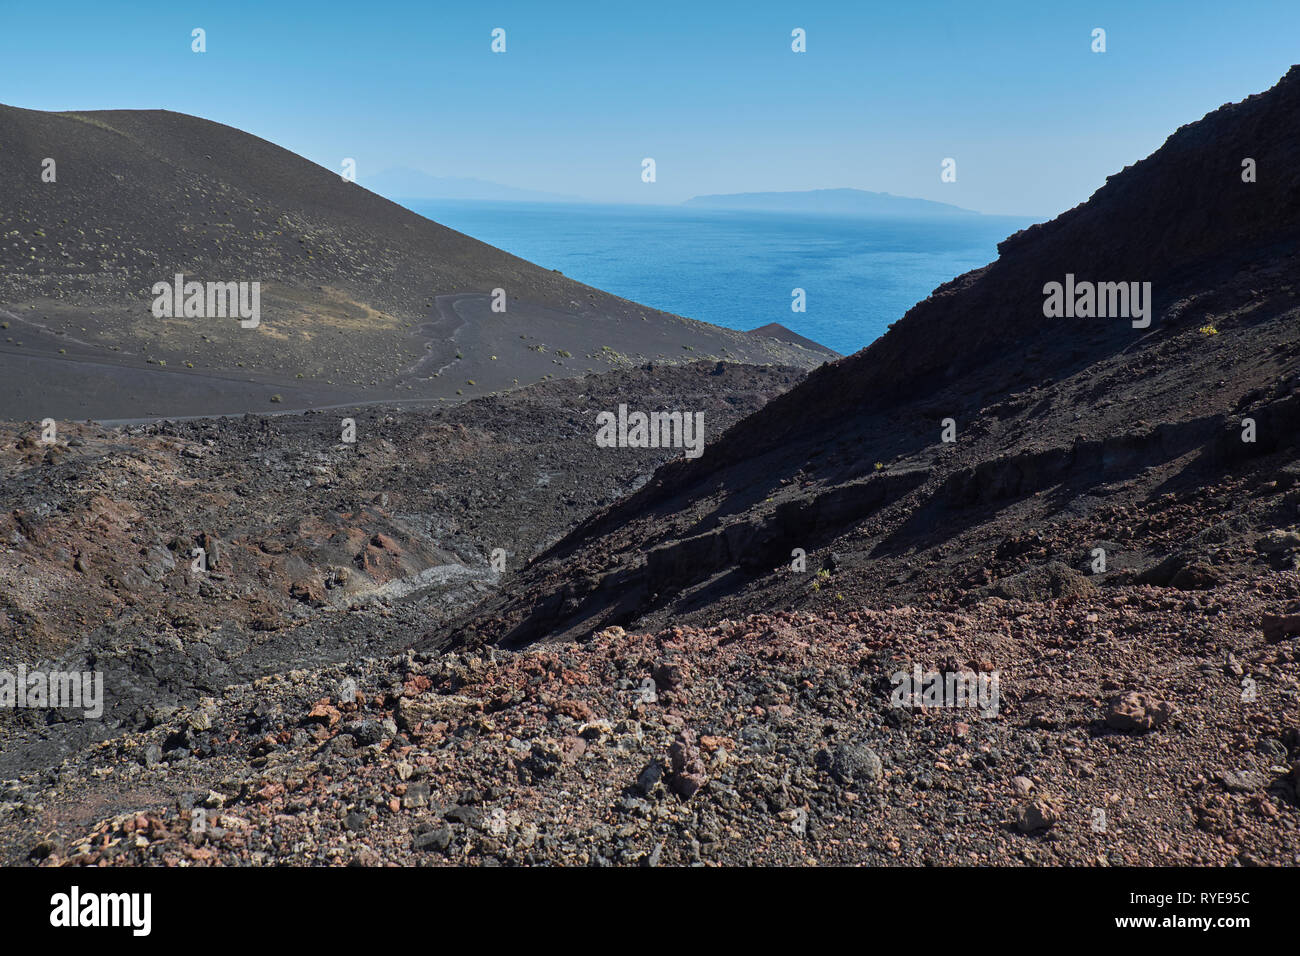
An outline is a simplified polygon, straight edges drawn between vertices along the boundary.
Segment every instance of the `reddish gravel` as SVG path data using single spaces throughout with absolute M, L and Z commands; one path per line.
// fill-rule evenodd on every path
M 550 863 L 589 864 L 1292 864 L 1300 863 L 1300 817 L 1296 802 L 1300 639 L 1265 642 L 1259 621 L 1280 595 L 1300 595 L 1300 575 L 1293 571 L 1196 595 L 1134 585 L 1088 599 L 1035 602 L 989 598 L 962 609 L 784 613 L 640 635 L 607 630 L 583 645 L 552 644 L 512 654 L 478 646 L 443 656 L 417 655 L 262 679 L 193 710 L 178 710 L 149 732 L 126 735 L 60 770 L 58 784 L 24 783 L 10 790 L 0 822 L 10 863 L 32 854 L 46 864 L 146 865 Z M 998 711 L 891 706 L 892 673 L 921 670 L 998 672 Z M 1107 727 L 1111 702 L 1134 690 L 1170 716 L 1150 732 Z M 196 806 L 206 808 L 207 833 L 195 834 Z M 340 684 L 355 681 L 356 698 L 340 700 Z

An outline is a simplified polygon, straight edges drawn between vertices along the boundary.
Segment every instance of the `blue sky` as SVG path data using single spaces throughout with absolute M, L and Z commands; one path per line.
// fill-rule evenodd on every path
M 612 202 L 677 202 L 701 193 L 855 187 L 950 202 L 985 212 L 1049 217 L 1086 199 L 1106 176 L 1152 152 L 1178 126 L 1273 84 L 1300 55 L 1300 2 L 1293 0 L 1066 2 L 706 2 L 373 2 L 193 3 L 66 0 L 55 6 L 7 0 L 0 16 L 0 103 L 39 109 L 168 108 L 249 130 L 336 170 L 345 156 L 358 160 L 358 178 L 397 165 Z M 206 29 L 208 53 L 192 54 L 190 30 Z M 944 157 L 957 159 L 957 183 L 939 182 Z M 807 53 L 790 52 L 790 31 L 807 30 Z M 490 52 L 494 27 L 507 30 L 507 53 Z M 1090 51 L 1094 27 L 1107 30 L 1107 53 Z M 657 162 L 657 183 L 641 182 L 641 159 Z

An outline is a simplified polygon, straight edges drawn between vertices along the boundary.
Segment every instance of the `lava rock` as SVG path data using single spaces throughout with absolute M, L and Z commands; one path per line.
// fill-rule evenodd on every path
M 829 769 L 833 777 L 843 785 L 866 784 L 878 784 L 883 778 L 883 765 L 881 759 L 872 749 L 861 743 L 847 743 L 835 747 L 830 756 Z
M 1162 726 L 1174 714 L 1172 705 L 1144 692 L 1129 692 L 1113 698 L 1109 703 L 1105 720 L 1106 726 L 1116 730 L 1127 731 L 1135 730 L 1145 732 Z
M 453 831 L 447 827 L 443 827 L 416 834 L 412 843 L 413 849 L 419 851 L 427 851 L 431 850 L 445 853 L 450 846 L 453 838 Z
M 1060 821 L 1061 812 L 1054 802 L 1044 797 L 1040 797 L 1016 806 L 1014 813 L 1016 827 L 1022 833 L 1032 833 L 1046 831 Z

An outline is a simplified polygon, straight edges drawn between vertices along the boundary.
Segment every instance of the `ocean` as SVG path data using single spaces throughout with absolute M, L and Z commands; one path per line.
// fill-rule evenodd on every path
M 856 351 L 880 337 L 891 323 L 940 284 L 996 258 L 996 243 L 1034 220 L 1008 217 L 976 216 L 928 220 L 864 219 L 779 212 L 708 210 L 690 207 L 425 200 L 404 202 L 410 209 L 463 233 L 582 282 L 645 305 L 738 330 L 748 330 L 774 321 L 846 355 Z M 792 289 L 805 290 L 806 312 L 792 312 Z

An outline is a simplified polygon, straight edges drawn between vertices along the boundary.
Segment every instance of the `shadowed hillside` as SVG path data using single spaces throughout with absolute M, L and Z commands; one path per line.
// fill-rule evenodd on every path
M 1179 552 L 1174 564 L 1252 564 L 1255 536 L 1296 518 L 1283 484 L 1267 485 L 1268 474 L 1293 456 L 1298 432 L 1295 362 L 1300 350 L 1300 177 L 1290 159 L 1300 144 L 1300 68 L 1293 68 L 1274 88 L 1180 128 L 1157 153 L 1110 178 L 1087 203 L 1005 240 L 998 261 L 936 289 L 868 349 L 820 369 L 710 444 L 700 460 L 669 462 L 640 493 L 589 520 L 528 570 L 533 586 L 488 608 L 500 617 L 497 635 L 511 644 L 588 632 L 609 625 L 637 626 L 792 606 L 836 606 L 836 600 L 885 601 L 948 599 L 1051 559 L 1077 577 L 1097 539 L 1121 543 L 1104 579 L 1127 580 Z M 1044 288 L 1068 275 L 1096 282 L 1151 282 L 1153 306 L 1148 328 L 1123 317 L 1046 318 Z M 1200 519 L 1165 528 L 1162 511 L 1236 475 L 1246 461 L 1269 493 L 1239 498 L 1224 511 L 1194 505 Z M 1247 550 L 1183 551 L 1187 538 L 1232 515 L 1232 540 Z M 807 574 L 788 570 L 796 547 L 810 552 Z M 818 569 L 830 573 L 832 593 L 809 586 Z M 1240 440 L 1245 416 L 1257 421 L 1256 441 Z M 1242 181 L 1245 158 L 1255 160 L 1259 181 Z M 1028 533 L 1056 543 L 1008 545 Z

